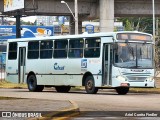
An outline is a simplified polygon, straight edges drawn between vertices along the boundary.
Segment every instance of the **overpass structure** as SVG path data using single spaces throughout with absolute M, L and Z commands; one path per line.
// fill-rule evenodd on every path
M 103 0 L 78 0 L 78 7 L 79 25 L 81 26 L 83 20 L 87 20 L 100 19 L 100 31 L 104 32 L 105 31 L 113 31 L 114 16 L 115 17 L 138 16 L 142 17 L 143 16 L 152 16 L 152 0 Z M 22 15 L 33 16 L 37 15 L 56 16 L 63 16 L 61 15 L 67 16 L 71 16 L 71 18 L 70 22 L 74 24 L 74 22 L 73 18 L 69 10 L 65 4 L 61 4 L 61 0 L 24 0 L 25 2 L 25 7 L 21 12 Z M 3 12 L 4 8 L 3 5 L 3 1 L 5 0 L 0 0 L 0 12 L 1 12 L 5 15 L 13 16 L 17 14 L 16 13 L 15 11 L 9 12 Z M 159 0 L 155 0 L 155 12 L 156 16 L 160 16 L 160 2 Z M 65 0 L 68 4 L 73 12 L 74 14 L 74 0 Z M 75 31 L 74 30 L 73 24 L 71 31 Z

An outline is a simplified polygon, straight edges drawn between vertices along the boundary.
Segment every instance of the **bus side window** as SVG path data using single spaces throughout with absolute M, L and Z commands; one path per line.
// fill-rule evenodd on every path
M 28 58 L 29 59 L 38 59 L 39 57 L 39 41 L 31 41 L 29 42 L 28 43 L 28 56 L 27 54 Z
M 91 58 L 95 57 L 99 57 L 100 55 L 100 38 L 87 38 L 85 41 L 85 48 L 84 53 L 84 57 L 88 58 L 91 57 Z
M 54 58 L 67 58 L 67 54 L 68 44 L 68 40 L 55 40 L 54 43 L 54 56 L 53 54 Z
M 71 58 L 82 58 L 83 56 L 83 50 L 84 40 L 82 39 L 71 39 L 69 42 L 69 52 L 68 57 Z
M 41 41 L 40 50 L 40 58 L 43 59 L 47 59 L 52 58 L 53 49 L 52 51 L 53 45 L 53 41 Z
M 17 42 L 11 42 L 13 43 L 9 43 L 9 51 L 8 58 L 9 60 L 13 60 L 17 59 Z

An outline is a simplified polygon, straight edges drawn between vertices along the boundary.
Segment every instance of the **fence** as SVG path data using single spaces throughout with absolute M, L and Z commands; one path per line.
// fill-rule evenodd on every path
M 5 79 L 5 72 L 6 74 L 5 69 L 5 65 L 6 67 L 5 60 L 5 54 L 1 52 L 0 53 L 0 81 L 4 81 Z

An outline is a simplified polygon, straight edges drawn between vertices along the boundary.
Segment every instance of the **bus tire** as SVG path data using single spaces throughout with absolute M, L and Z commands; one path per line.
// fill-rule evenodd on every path
M 98 90 L 98 89 L 96 86 L 95 88 L 95 84 L 93 76 L 88 76 L 85 81 L 85 89 L 88 94 L 96 94 Z
M 128 93 L 129 89 L 129 87 L 118 87 L 117 86 L 116 91 L 119 95 L 124 95 Z
M 27 80 L 27 83 L 29 91 L 34 92 L 40 92 L 44 89 L 44 85 L 37 85 L 37 80 L 35 76 L 36 75 L 30 75 Z
M 64 93 L 68 93 L 70 91 L 71 87 L 69 86 L 56 86 L 55 88 L 57 92 Z

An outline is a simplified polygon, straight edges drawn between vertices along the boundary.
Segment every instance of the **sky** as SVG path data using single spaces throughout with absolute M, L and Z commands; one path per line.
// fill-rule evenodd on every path
M 20 19 L 26 22 L 29 22 L 27 21 L 31 22 L 35 22 L 36 18 L 36 16 L 31 16 L 27 17 L 23 17 Z M 13 18 L 8 18 L 6 19 L 15 21 L 17 19 Z
M 22 20 L 26 22 L 30 21 L 31 22 L 35 22 L 35 21 L 37 17 L 35 16 L 32 16 L 28 17 L 22 17 Z

